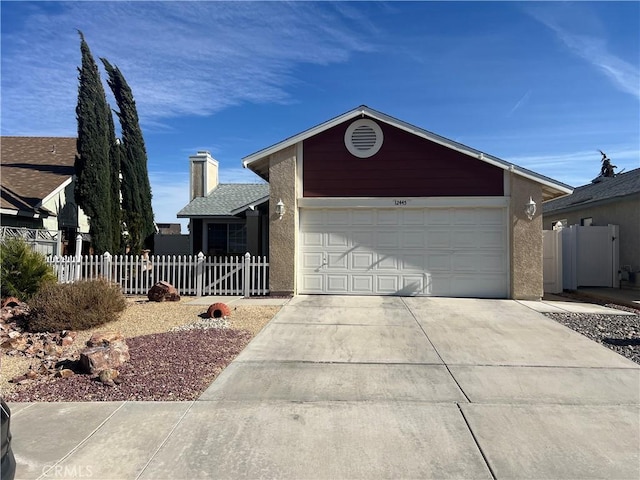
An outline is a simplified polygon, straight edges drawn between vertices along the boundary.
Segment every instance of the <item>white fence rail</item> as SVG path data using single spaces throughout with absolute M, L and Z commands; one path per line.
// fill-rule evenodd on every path
M 159 281 L 167 281 L 177 289 L 180 295 L 208 296 L 215 295 L 242 295 L 246 297 L 268 294 L 268 272 L 269 264 L 266 257 L 253 257 L 248 253 L 243 256 L 229 257 L 206 257 L 201 253 L 197 255 L 177 255 L 137 256 L 123 255 L 115 256 L 105 253 L 105 255 L 52 257 L 47 259 L 61 283 L 69 283 L 83 279 L 92 279 L 103 278 L 119 284 L 125 294 L 146 295 L 151 287 Z

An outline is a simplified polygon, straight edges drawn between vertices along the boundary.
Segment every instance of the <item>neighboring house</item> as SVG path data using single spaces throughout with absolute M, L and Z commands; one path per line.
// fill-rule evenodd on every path
M 177 213 L 177 218 L 189 218 L 190 242 L 191 253 L 202 253 L 213 256 L 244 255 L 247 251 L 254 255 L 268 255 L 268 225 L 267 216 L 269 205 L 269 185 L 265 183 L 247 184 L 218 184 L 218 163 L 207 151 L 202 151 L 190 157 L 190 203 Z
M 203 220 L 217 208 L 232 215 L 250 207 L 268 209 L 269 288 L 272 294 L 430 295 L 438 296 L 539 299 L 543 293 L 542 238 L 542 216 L 532 206 L 571 193 L 571 187 L 414 126 L 367 107 L 361 106 L 244 158 L 242 164 L 271 184 L 252 200 L 239 201 L 235 210 L 217 205 L 214 195 L 192 201 L 179 215 L 194 217 L 196 205 Z M 201 228 L 191 229 L 194 242 L 206 237 Z
M 543 204 L 543 225 L 545 230 L 551 230 L 559 221 L 565 226 L 577 225 L 586 226 L 604 226 L 611 224 L 619 226 L 619 251 L 620 267 L 630 272 L 640 272 L 640 168 L 629 171 L 610 177 L 598 176 L 592 183 L 576 188 L 571 195 L 550 201 Z M 636 281 L 640 280 L 640 275 L 635 275 Z
M 75 246 L 75 237 L 79 233 L 88 235 L 89 229 L 88 218 L 76 204 L 74 198 L 74 166 L 76 151 L 76 139 L 68 137 L 1 137 L 1 225 L 5 226 L 62 231 L 63 241 L 72 248 Z

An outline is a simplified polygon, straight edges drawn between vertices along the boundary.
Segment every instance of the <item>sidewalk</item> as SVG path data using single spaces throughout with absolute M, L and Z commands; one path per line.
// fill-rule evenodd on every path
M 579 288 L 577 293 L 598 299 L 631 307 L 640 309 L 640 290 L 630 289 L 611 288 L 601 287 L 592 287 L 588 288 Z

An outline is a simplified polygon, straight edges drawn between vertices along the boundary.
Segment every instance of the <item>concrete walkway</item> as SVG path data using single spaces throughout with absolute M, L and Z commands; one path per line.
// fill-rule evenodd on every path
M 13 431 L 19 478 L 168 479 L 228 479 L 283 478 L 298 479 L 457 478 L 461 479 L 524 478 L 547 479 L 572 478 L 640 478 L 640 366 L 538 313 L 526 301 L 428 298 L 300 296 L 292 299 L 196 402 L 130 402 L 63 404 L 13 404 Z

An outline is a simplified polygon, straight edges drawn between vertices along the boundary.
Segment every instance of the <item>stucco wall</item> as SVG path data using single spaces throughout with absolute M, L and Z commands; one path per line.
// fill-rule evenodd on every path
M 640 271 L 640 194 L 613 201 L 567 211 L 554 212 L 544 215 L 544 228 L 550 231 L 553 222 L 567 219 L 567 226 L 582 224 L 580 219 L 591 217 L 595 226 L 605 226 L 609 224 L 619 225 L 619 237 L 620 267 L 630 265 L 634 272 Z
M 293 146 L 272 155 L 270 159 L 269 175 L 270 191 L 269 214 L 269 286 L 271 294 L 290 294 L 295 292 L 295 260 L 297 221 L 296 186 L 296 148 Z M 283 202 L 286 210 L 284 216 L 280 219 L 275 210 L 279 199 Z
M 510 236 L 511 250 L 511 296 L 515 299 L 530 299 L 539 300 L 543 295 L 543 254 L 542 221 L 542 190 L 540 185 L 521 177 L 511 174 L 510 181 L 511 232 Z M 537 203 L 537 210 L 533 219 L 529 220 L 524 211 L 530 197 Z

